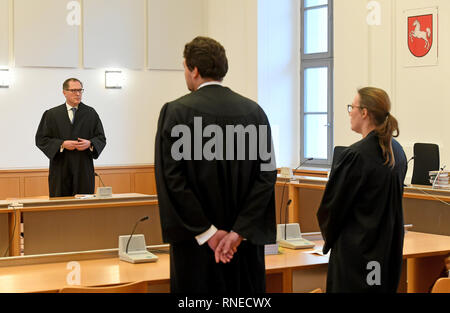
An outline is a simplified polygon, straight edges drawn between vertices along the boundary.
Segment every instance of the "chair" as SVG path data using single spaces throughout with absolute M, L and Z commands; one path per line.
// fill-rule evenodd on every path
M 341 156 L 344 151 L 347 147 L 343 146 L 337 146 L 334 148 L 333 155 L 331 169 L 332 170 L 336 167 L 337 163 Z
M 439 158 L 439 146 L 435 144 L 415 143 L 413 148 L 414 152 L 414 163 L 413 174 L 411 184 L 420 185 L 431 185 L 429 178 L 429 171 L 435 171 L 439 170 L 440 161 Z
M 138 281 L 140 282 L 135 282 L 126 284 L 104 287 L 91 287 L 73 286 L 67 287 L 60 289 L 59 293 L 148 293 L 148 286 L 147 282 L 143 281 Z
M 442 278 L 438 279 L 432 289 L 431 293 L 450 293 L 450 278 Z

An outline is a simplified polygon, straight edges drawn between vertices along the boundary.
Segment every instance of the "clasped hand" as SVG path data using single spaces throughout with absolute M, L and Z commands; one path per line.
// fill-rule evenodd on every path
M 230 262 L 234 255 L 237 251 L 238 246 L 242 243 L 242 236 L 234 232 L 227 232 L 223 230 L 218 230 L 208 241 L 209 246 L 215 253 L 215 259 L 216 263 L 221 262 L 225 264 Z
M 67 140 L 63 142 L 63 148 L 71 151 L 75 150 L 82 151 L 86 150 L 91 146 L 91 142 L 88 140 L 80 138 L 78 138 L 78 141 L 71 140 Z

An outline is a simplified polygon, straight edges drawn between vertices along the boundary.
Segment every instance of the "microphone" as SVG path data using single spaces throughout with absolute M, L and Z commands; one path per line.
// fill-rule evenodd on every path
M 149 219 L 149 218 L 150 217 L 146 216 L 137 221 L 129 238 L 127 242 L 126 249 L 126 253 L 128 253 L 128 250 L 129 244 L 134 233 L 136 228 L 139 223 Z
M 99 177 L 99 179 L 101 183 L 103 186 L 104 188 L 105 186 L 105 185 L 100 175 L 96 172 L 94 172 L 95 176 Z
M 284 237 L 285 241 L 287 238 L 287 222 L 286 224 L 287 214 L 288 208 L 292 201 L 293 200 L 289 199 L 286 206 L 285 213 L 285 235 L 284 233 L 285 237 L 284 235 L 285 239 Z
M 415 155 L 413 156 L 407 161 L 407 165 L 409 165 L 410 162 L 415 159 Z
M 307 159 L 306 159 L 302 162 L 299 165 L 293 172 L 293 175 L 297 169 L 298 170 L 301 166 L 310 161 L 314 160 L 314 158 L 309 158 Z M 281 201 L 281 206 L 282 206 L 284 198 L 284 194 L 286 186 L 287 182 L 286 180 L 283 186 Z M 281 225 L 282 210 L 282 207 L 280 207 L 280 218 L 279 220 Z M 287 210 L 285 212 L 285 225 L 286 223 L 286 218 Z M 288 200 L 288 205 L 290 204 Z M 287 207 L 285 208 L 287 209 Z

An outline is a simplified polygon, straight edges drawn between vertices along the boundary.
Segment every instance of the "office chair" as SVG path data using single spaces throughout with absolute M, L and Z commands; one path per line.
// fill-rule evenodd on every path
M 439 158 L 439 146 L 435 144 L 415 143 L 413 148 L 414 152 L 414 163 L 413 174 L 411 184 L 420 185 L 431 185 L 429 178 L 429 171 L 435 171 L 439 170 L 440 161 Z
M 450 278 L 442 278 L 438 279 L 432 289 L 431 293 L 450 293 Z
M 343 146 L 337 146 L 334 148 L 333 155 L 331 169 L 332 171 L 335 168 L 343 152 L 347 147 Z
M 65 287 L 59 290 L 59 293 L 148 293 L 148 287 L 147 282 L 143 281 L 136 282 L 125 284 L 113 286 L 103 287 L 89 287 L 75 286 Z

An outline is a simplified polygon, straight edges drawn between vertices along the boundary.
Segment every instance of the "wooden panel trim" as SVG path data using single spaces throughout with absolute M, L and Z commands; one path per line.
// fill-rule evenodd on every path
M 416 199 L 425 200 L 429 200 L 438 201 L 438 199 L 443 201 L 446 202 L 450 202 L 450 196 L 446 196 L 434 195 L 432 196 L 423 194 L 405 193 L 404 194 L 404 198 Z
M 154 171 L 154 164 L 137 164 L 135 165 L 122 165 L 112 166 L 114 165 L 108 166 L 95 166 L 96 171 L 97 170 L 128 170 L 132 169 L 139 170 L 150 170 Z M 42 174 L 47 173 L 48 175 L 48 168 L 39 168 L 29 169 L 23 168 L 25 169 L 0 169 L 0 176 L 6 175 L 9 174 L 21 174 L 25 173 L 34 174 Z
M 0 179 L 11 179 L 11 182 L 15 187 L 10 189 L 16 192 L 6 191 L 2 194 L 1 199 L 34 197 L 41 196 L 48 196 L 48 168 L 38 168 L 36 169 L 0 169 Z M 156 193 L 156 184 L 154 175 L 155 169 L 153 164 L 137 164 L 135 165 L 101 166 L 96 166 L 95 171 L 102 175 L 108 175 L 113 174 L 120 175 L 127 174 L 129 177 L 129 184 L 124 184 L 120 179 L 114 178 L 109 182 L 111 187 L 113 187 L 113 192 L 117 190 L 129 193 L 133 193 L 137 190 L 144 190 L 147 194 Z M 99 186 L 98 178 L 96 178 L 96 186 Z M 137 181 L 136 174 L 141 175 Z
M 149 200 L 151 201 L 129 202 L 119 202 L 107 203 L 91 204 L 87 204 L 67 205 L 45 206 L 25 207 L 20 209 L 21 212 L 48 211 L 63 210 L 77 210 L 81 209 L 102 208 L 119 207 L 125 205 L 131 207 L 137 206 L 158 205 L 158 200 Z

